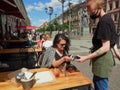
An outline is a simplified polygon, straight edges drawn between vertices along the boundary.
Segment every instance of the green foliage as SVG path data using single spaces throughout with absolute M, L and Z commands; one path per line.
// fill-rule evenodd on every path
M 45 29 L 45 28 L 40 28 L 36 29 L 37 34 L 38 33 L 47 31 Z
M 67 24 L 65 24 L 63 25 L 64 29 L 69 29 L 69 25 Z
M 54 19 L 46 28 L 39 28 L 35 31 L 37 32 L 40 33 L 38 32 L 43 32 L 47 31 L 49 32 L 52 31 L 50 32 L 55 31 L 60 31 L 64 29 L 65 31 L 65 29 L 69 29 L 69 25 L 67 24 L 62 25 L 56 20 L 58 19 Z
M 40 31 L 39 27 L 37 30 L 36 28 L 36 32 L 40 32 Z

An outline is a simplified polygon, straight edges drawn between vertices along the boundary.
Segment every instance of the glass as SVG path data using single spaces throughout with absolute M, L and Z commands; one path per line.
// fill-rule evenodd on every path
M 54 68 L 54 74 L 56 78 L 60 77 L 60 72 L 59 68 Z
M 59 68 L 59 69 L 61 72 L 62 73 L 63 73 L 66 78 L 68 75 L 68 70 L 66 68 L 66 62 L 63 67 L 62 64 Z

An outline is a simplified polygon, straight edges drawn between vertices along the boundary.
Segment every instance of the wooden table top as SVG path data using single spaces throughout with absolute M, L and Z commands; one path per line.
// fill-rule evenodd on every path
M 14 48 L 6 49 L 2 49 L 0 50 L 0 54 L 15 53 L 19 53 L 26 52 L 41 52 L 43 50 L 41 48 L 37 49 L 39 48 L 33 48 L 35 47 L 31 48 L 33 47 L 29 48 Z
M 58 90 L 68 88 L 76 87 L 78 86 L 91 85 L 92 82 L 90 82 L 92 81 L 80 72 L 71 72 L 73 73 L 68 73 L 68 77 L 65 77 L 65 75 L 61 73 L 60 76 L 61 77 L 56 78 L 55 81 L 47 83 L 41 84 L 36 84 L 29 90 Z M 0 73 L 0 89 L 3 90 L 23 90 L 22 86 L 17 87 L 11 84 L 7 81 L 5 79 L 7 78 L 4 78 L 8 76 L 6 75 L 10 73 L 11 72 L 4 72 Z M 38 69 L 31 69 L 30 72 L 31 72 L 38 71 L 36 72 L 46 71 L 50 70 L 53 71 L 52 69 L 40 68 Z

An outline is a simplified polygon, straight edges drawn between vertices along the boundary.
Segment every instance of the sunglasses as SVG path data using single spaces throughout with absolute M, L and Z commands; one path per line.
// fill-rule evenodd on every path
M 59 44 L 62 46 L 66 46 L 66 44 Z

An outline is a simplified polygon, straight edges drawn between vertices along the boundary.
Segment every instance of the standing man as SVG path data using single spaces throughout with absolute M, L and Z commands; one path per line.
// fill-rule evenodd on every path
M 92 64 L 93 80 L 94 85 L 95 89 L 96 90 L 108 90 L 108 79 L 111 73 L 112 69 L 114 65 L 114 61 L 113 56 L 111 49 L 112 48 L 113 48 L 116 42 L 117 38 L 116 32 L 115 30 L 115 26 L 113 21 L 110 15 L 105 13 L 103 9 L 104 0 L 87 0 L 86 7 L 87 7 L 87 11 L 89 14 L 91 19 L 96 20 L 94 19 L 99 18 L 99 21 L 95 30 L 95 32 L 93 36 L 92 41 L 93 46 L 92 53 L 86 56 L 80 56 L 80 59 L 76 60 L 79 62 L 83 62 L 87 60 L 90 60 L 91 58 Z

